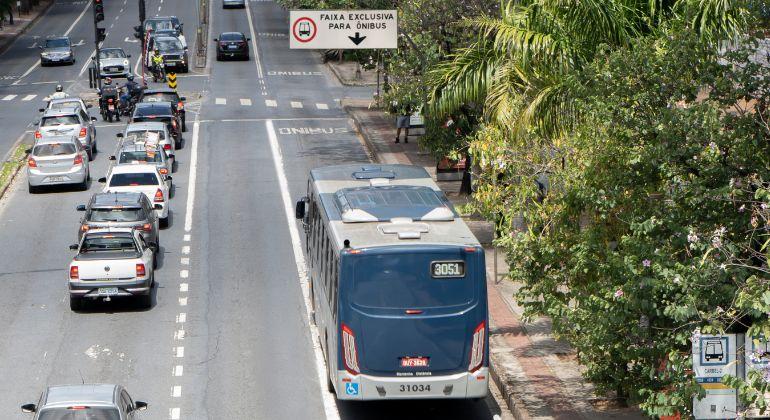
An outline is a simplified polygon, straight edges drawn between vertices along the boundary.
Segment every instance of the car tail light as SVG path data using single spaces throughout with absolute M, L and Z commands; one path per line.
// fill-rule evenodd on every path
M 136 266 L 136 276 L 138 277 L 142 277 L 146 276 L 146 272 L 145 265 L 142 263 L 137 263 Z
M 469 372 L 474 372 L 480 368 L 484 360 L 485 336 L 485 323 L 483 320 L 476 328 L 472 337 L 472 347 L 469 368 Z
M 79 270 L 78 266 L 71 266 L 70 269 L 70 273 L 69 275 L 71 280 L 78 280 L 79 278 Z
M 344 353 L 344 362 L 346 370 L 353 375 L 358 375 L 360 371 L 358 363 L 358 358 L 354 333 L 349 327 L 342 323 L 342 341 Z
M 37 166 L 36 162 L 34 158 L 29 158 L 28 161 L 28 166 L 31 168 L 37 168 Z
M 88 224 L 84 224 L 82 225 L 81 226 L 81 231 L 83 232 L 87 232 L 90 228 Z
M 171 144 L 164 144 L 163 146 L 164 150 L 171 150 Z
M 175 120 L 172 120 L 172 128 L 176 130 L 177 128 L 177 124 Z
M 109 98 L 108 101 L 108 103 L 111 103 L 109 104 L 113 103 L 113 99 L 111 98 Z
M 84 127 L 80 130 L 78 138 L 82 138 L 86 137 L 87 133 L 87 129 Z
M 169 174 L 168 173 L 168 170 L 166 168 L 163 168 L 159 169 L 160 174 L 165 175 Z
M 144 231 L 149 232 L 152 230 L 152 225 L 148 223 L 146 223 L 142 225 L 140 229 Z
M 184 108 L 184 103 L 181 101 L 179 101 L 177 105 L 177 109 L 179 110 L 183 110 Z
M 83 159 L 82 155 L 78 154 L 77 154 L 74 159 L 73 164 L 76 165 L 82 165 L 83 163 Z
M 164 198 L 163 193 L 161 189 L 157 189 L 157 190 L 154 196 L 154 202 L 163 202 L 164 200 Z
M 42 136 L 39 130 L 36 130 L 34 134 L 35 139 L 39 139 L 43 137 Z

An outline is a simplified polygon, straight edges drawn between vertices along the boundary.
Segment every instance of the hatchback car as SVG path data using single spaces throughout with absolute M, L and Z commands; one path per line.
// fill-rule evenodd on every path
M 29 193 L 35 193 L 43 186 L 75 184 L 82 190 L 88 190 L 89 168 L 87 153 L 78 140 L 72 135 L 46 137 L 37 141 L 33 147 L 27 150 L 28 156 L 27 174 Z
M 246 4 L 245 0 L 223 0 L 223 8 L 245 8 Z
M 118 133 L 116 137 L 129 141 L 142 140 L 146 137 L 147 133 L 156 133 L 159 137 L 159 143 L 167 153 L 168 156 L 174 164 L 175 160 L 173 151 L 174 147 L 173 140 L 164 122 L 151 121 L 153 122 L 138 122 L 128 124 L 124 133 Z
M 217 46 L 216 52 L 217 56 L 217 60 L 222 60 L 226 58 L 239 58 L 243 60 L 249 60 L 249 47 L 248 42 L 250 39 L 240 32 L 227 32 L 220 34 L 219 38 L 215 38 L 214 41 Z
M 150 52 L 158 49 L 164 60 L 164 67 L 167 73 L 174 71 L 184 73 L 189 72 L 189 62 L 188 49 L 179 38 L 160 34 L 155 36 L 151 36 L 147 45 L 147 60 L 146 64 L 147 68 L 151 68 L 151 56 Z
M 110 77 L 126 77 L 130 75 L 131 71 L 129 59 L 131 55 L 126 54 L 122 48 L 102 48 L 99 52 L 99 62 L 100 70 L 99 74 L 101 78 Z
M 38 127 L 34 134 L 35 139 L 38 140 L 47 136 L 59 136 L 63 135 L 76 136 L 88 153 L 89 160 L 93 160 L 93 156 L 97 153 L 97 145 L 95 125 L 96 118 L 89 115 L 86 110 L 79 105 L 71 107 L 63 107 L 59 109 L 52 109 L 46 110 L 36 124 Z
M 119 145 L 115 155 L 110 156 L 109 160 L 113 161 L 116 165 L 137 164 L 154 164 L 164 178 L 170 174 L 173 170 L 172 162 L 168 157 L 164 149 L 155 141 L 150 142 L 146 140 L 132 141 L 122 141 Z
M 22 405 L 21 410 L 26 413 L 35 413 L 34 420 L 63 419 L 139 420 L 138 411 L 146 410 L 148 406 L 146 402 L 134 401 L 123 386 L 109 384 L 84 384 L 80 385 L 65 385 L 51 386 L 45 389 L 37 404 L 31 403 Z
M 155 244 L 159 249 L 159 221 L 154 211 L 154 206 L 144 194 L 137 192 L 116 192 L 112 193 L 98 193 L 93 195 L 87 204 L 76 205 L 76 210 L 84 212 L 78 231 L 78 240 L 82 239 L 84 233 L 94 229 L 119 227 L 124 228 L 133 228 L 141 232 L 147 242 Z
M 92 108 L 92 104 L 86 104 L 81 97 L 74 96 L 64 98 L 56 99 L 51 99 L 48 103 L 46 108 L 42 108 L 38 109 L 41 113 L 47 110 L 59 110 L 76 107 L 86 110 L 86 114 L 88 114 L 88 109 Z M 90 115 L 89 118 L 90 121 Z
M 181 121 L 182 127 L 182 132 L 186 131 L 186 119 L 185 104 L 186 98 L 179 95 L 176 90 L 169 88 L 155 88 L 151 89 L 144 89 L 140 95 L 138 102 L 170 102 L 175 112 Z
M 169 211 L 170 189 L 172 178 L 171 176 L 162 176 L 155 165 L 151 164 L 137 164 L 133 165 L 117 165 L 110 168 L 108 176 L 99 179 L 98 182 L 106 184 L 102 192 L 140 192 L 146 195 L 148 199 L 152 200 L 156 214 L 159 218 L 161 227 L 166 227 L 168 223 Z
M 181 122 L 175 113 L 170 102 L 155 102 L 151 103 L 137 103 L 134 110 L 131 121 L 132 123 L 145 122 L 161 122 L 165 124 L 168 131 L 174 139 L 175 148 L 178 149 L 181 147 L 182 138 L 181 131 Z
M 39 47 L 42 50 L 40 54 L 40 62 L 41 66 L 47 66 L 53 64 L 74 64 L 75 60 L 75 57 L 72 44 L 69 37 L 64 36 L 62 37 L 50 37 L 45 40 L 43 45 Z

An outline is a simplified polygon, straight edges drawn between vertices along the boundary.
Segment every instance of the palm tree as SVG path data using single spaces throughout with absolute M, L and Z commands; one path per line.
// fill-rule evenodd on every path
M 469 103 L 482 104 L 487 122 L 519 129 L 536 129 L 547 138 L 557 135 L 570 127 L 578 117 L 571 104 L 577 89 L 576 71 L 592 60 L 600 48 L 615 48 L 628 46 L 634 37 L 654 32 L 668 21 L 681 18 L 706 39 L 712 41 L 731 37 L 739 32 L 743 22 L 742 9 L 737 6 L 738 0 L 507 0 L 499 18 L 483 17 L 465 20 L 464 24 L 482 34 L 477 41 L 434 69 L 429 76 L 431 91 L 428 108 L 436 115 L 446 115 Z

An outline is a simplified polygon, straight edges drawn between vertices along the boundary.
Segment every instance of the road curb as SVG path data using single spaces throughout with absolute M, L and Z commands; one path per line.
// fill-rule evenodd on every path
M 375 83 L 360 82 L 354 81 L 349 81 L 343 78 L 339 71 L 332 63 L 328 61 L 324 63 L 331 71 L 339 82 L 341 84 L 345 86 L 361 87 L 364 86 L 374 86 L 377 84 Z
M 343 105 L 343 110 L 346 112 L 353 122 L 353 128 L 357 135 L 363 140 L 367 155 L 375 163 L 382 163 L 379 157 L 379 152 L 374 142 L 367 131 L 362 128 L 363 124 L 360 120 L 350 109 L 354 108 L 350 105 Z
M 5 184 L 0 187 L 0 199 L 3 198 L 17 176 L 24 164 L 29 154 L 26 153 L 21 156 L 16 164 L 15 168 Z M 6 155 L 2 163 L 8 162 L 9 156 L 11 154 L 22 144 L 25 137 L 26 137 L 26 133 L 20 136 Z
M 0 55 L 6 52 L 15 41 L 22 35 L 27 32 L 30 28 L 36 24 L 41 17 L 45 15 L 55 2 L 54 0 L 50 0 L 46 6 L 42 9 L 40 11 L 37 16 L 27 23 L 27 25 L 21 28 L 19 32 L 9 39 L 9 41 L 3 45 L 0 45 Z

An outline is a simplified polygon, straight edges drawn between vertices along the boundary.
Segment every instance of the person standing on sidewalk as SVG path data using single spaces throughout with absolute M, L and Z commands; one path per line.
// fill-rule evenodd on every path
M 400 138 L 401 130 L 405 129 L 404 143 L 408 143 L 410 120 L 412 112 L 412 106 L 408 103 L 399 104 L 399 101 L 393 101 L 391 105 L 391 112 L 397 114 L 396 125 L 397 130 L 395 143 L 400 143 Z

